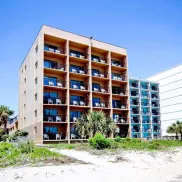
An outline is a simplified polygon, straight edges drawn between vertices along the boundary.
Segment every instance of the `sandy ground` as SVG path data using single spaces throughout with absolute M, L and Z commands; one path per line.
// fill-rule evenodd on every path
M 107 155 L 101 156 L 92 155 L 87 152 L 78 151 L 70 150 L 66 150 L 56 151 L 60 153 L 84 161 L 90 164 L 76 164 L 56 166 L 34 167 L 12 168 L 4 169 L 0 171 L 0 182 L 38 182 L 48 181 L 51 182 L 63 181 L 72 182 L 72 181 L 77 182 L 113 182 L 147 182 L 182 182 L 182 148 L 179 148 L 174 151 L 152 153 L 146 152 L 121 152 L 116 155 L 108 156 Z

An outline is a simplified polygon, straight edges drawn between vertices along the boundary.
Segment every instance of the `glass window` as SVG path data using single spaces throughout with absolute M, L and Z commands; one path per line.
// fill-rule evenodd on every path
M 82 81 L 71 80 L 71 88 L 74 88 L 73 85 L 79 86 L 78 87 L 80 90 L 80 86 L 84 86 L 84 82 Z
M 57 62 L 54 61 L 44 60 L 44 67 L 48 68 L 57 69 Z
M 92 88 L 93 92 L 95 87 L 97 89 L 100 90 L 100 84 L 94 83 L 92 84 Z
M 113 106 L 115 108 L 120 108 L 121 106 L 121 101 L 119 100 L 112 100 Z
M 55 77 L 46 77 L 45 75 L 44 80 L 44 85 L 49 85 L 49 80 L 51 83 L 52 81 L 55 87 L 57 83 L 57 78 Z
M 44 109 L 44 115 L 58 115 L 58 110 L 56 109 Z
M 54 49 L 54 51 L 57 50 L 57 47 L 52 45 L 44 44 L 44 50 L 49 51 L 50 49 Z
M 38 44 L 35 49 L 36 53 L 38 52 Z
M 44 129 L 44 133 L 50 133 L 54 134 L 58 133 L 58 127 L 54 126 L 48 127 L 50 126 L 45 126 Z
M 117 78 L 121 78 L 121 75 L 116 73 L 112 73 L 112 79 L 115 79 L 117 76 Z
M 81 116 L 81 112 L 79 111 L 71 111 L 70 114 L 70 119 L 73 120 L 73 117 L 79 118 Z
M 100 98 L 93 98 L 93 106 L 98 106 L 96 105 L 97 103 L 100 104 Z
M 35 117 L 37 117 L 37 110 L 35 110 L 34 113 L 35 113 Z
M 77 56 L 75 57 L 79 57 L 81 56 L 79 55 L 84 56 L 84 53 L 78 51 L 72 50 L 70 50 L 70 55 L 75 54 Z
M 100 74 L 98 73 L 100 73 L 98 69 L 92 69 L 92 74 L 93 76 L 98 75 Z
M 75 70 L 77 71 L 75 72 L 84 71 L 84 67 L 79 66 L 75 65 L 70 65 L 70 72 L 74 72 L 72 71 Z
M 35 79 L 35 84 L 39 83 L 38 82 L 37 76 Z
M 35 66 L 35 68 L 38 68 L 38 61 L 36 61 Z
M 98 60 L 99 61 L 100 60 L 99 56 L 91 55 L 91 60 Z
M 37 94 L 35 94 L 35 102 L 37 99 Z

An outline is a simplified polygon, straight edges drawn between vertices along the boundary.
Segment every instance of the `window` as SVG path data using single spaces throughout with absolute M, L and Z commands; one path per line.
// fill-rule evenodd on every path
M 101 72 L 97 69 L 92 69 L 92 75 L 94 76 L 98 76 L 100 73 Z
M 39 83 L 38 82 L 37 76 L 35 79 L 35 84 Z
M 22 68 L 22 72 L 23 74 L 23 70 Z
M 100 91 L 100 84 L 94 83 L 92 85 L 92 90 L 95 91 L 95 90 L 98 91 L 96 90 Z
M 112 73 L 112 79 L 116 79 L 121 78 L 121 75 L 117 73 Z
M 26 64 L 25 66 L 25 72 L 26 70 Z
M 34 113 L 35 113 L 35 117 L 37 117 L 37 110 L 35 110 Z
M 75 84 L 78 88 L 79 90 L 80 88 L 80 86 L 84 86 L 84 82 L 82 81 L 71 80 L 71 88 L 75 88 L 74 87 Z
M 37 134 L 37 127 L 38 126 L 34 127 L 34 134 Z
M 24 109 L 26 109 L 26 104 L 24 104 Z
M 36 61 L 35 66 L 35 68 L 38 68 L 38 61 Z
M 24 91 L 24 95 L 26 96 L 26 91 Z
M 56 104 L 56 100 L 58 97 L 58 93 L 56 92 L 44 92 L 44 96 L 43 99 L 45 100 L 43 100 L 46 105 L 48 103 L 48 99 L 51 98 L 53 100 L 53 104 Z
M 93 55 L 91 55 L 91 60 L 94 61 L 92 60 L 97 61 L 95 60 L 99 61 L 100 60 L 99 56 Z
M 100 105 L 100 98 L 93 98 L 93 106 L 98 106 L 99 103 Z
M 57 78 L 55 77 L 46 77 L 45 75 L 44 80 L 44 85 L 49 85 L 50 82 L 54 83 L 50 86 L 57 86 Z
M 81 116 L 81 112 L 79 111 L 71 111 L 70 114 L 70 118 L 71 122 L 73 122 L 73 118 L 76 117 L 77 119 Z
M 121 88 L 120 87 L 112 86 L 112 93 L 116 94 L 120 94 L 121 92 Z
M 24 80 L 24 83 L 26 83 L 26 77 Z
M 38 44 L 35 49 L 36 53 L 38 52 Z
M 76 56 L 77 57 L 84 56 L 84 53 L 72 50 L 70 50 L 70 55 L 72 56 L 74 53 Z
M 112 100 L 113 106 L 113 108 L 120 108 L 121 106 L 121 101 L 119 100 Z
M 44 133 L 47 133 L 54 134 L 58 133 L 58 127 L 54 126 L 45 126 L 44 129 Z
M 57 47 L 52 45 L 44 44 L 44 50 L 49 51 L 55 52 L 55 51 L 59 49 Z
M 24 116 L 24 121 L 25 123 L 26 119 Z
M 78 74 L 80 71 L 84 71 L 84 67 L 79 66 L 75 65 L 70 65 L 70 72 L 73 72 L 74 69 Z
M 44 67 L 47 68 L 57 69 L 58 67 L 57 62 L 54 61 L 44 60 Z
M 37 99 L 37 92 L 35 95 L 35 102 Z

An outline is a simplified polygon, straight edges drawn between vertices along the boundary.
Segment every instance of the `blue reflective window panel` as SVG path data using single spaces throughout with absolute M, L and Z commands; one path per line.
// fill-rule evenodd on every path
M 92 85 L 92 89 L 94 92 L 94 88 L 98 88 L 96 89 L 100 90 L 100 84 L 93 83 Z
M 100 105 L 100 98 L 93 98 L 93 106 L 96 106 L 96 103 L 99 103 Z
M 96 69 L 92 69 L 92 74 L 94 77 L 94 74 L 98 74 L 98 76 L 100 72 L 98 72 L 100 71 Z

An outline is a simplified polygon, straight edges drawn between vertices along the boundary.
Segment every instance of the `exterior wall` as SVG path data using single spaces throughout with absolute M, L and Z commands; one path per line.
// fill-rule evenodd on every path
M 160 112 L 160 97 L 155 99 L 152 98 L 152 94 L 160 95 L 159 94 L 159 83 L 155 82 L 150 82 L 146 80 L 143 80 L 135 78 L 131 78 L 129 79 L 130 85 L 129 83 L 130 88 L 130 110 L 131 136 L 133 138 L 156 138 L 161 136 L 161 126 L 160 117 L 161 119 Z M 154 86 L 158 89 L 155 91 L 151 90 L 152 86 Z M 153 110 L 158 112 L 159 114 L 155 115 L 153 114 Z M 139 112 L 137 113 L 131 112 L 133 111 L 131 110 L 136 110 Z M 131 93 L 132 92 L 136 92 L 136 96 L 132 96 L 135 95 Z M 155 106 L 151 103 L 155 103 L 158 105 L 156 106 Z M 155 127 L 157 127 L 159 131 L 156 131 Z M 147 105 L 143 105 L 143 103 L 147 103 Z M 154 118 L 156 118 L 157 122 L 156 122 Z M 133 85 L 133 83 L 135 84 L 137 85 Z M 143 87 L 145 86 L 146 88 Z
M 177 121 L 178 120 L 182 121 L 182 65 L 178 65 L 180 66 L 175 67 L 155 75 L 147 79 L 151 81 L 156 81 L 160 83 L 160 89 L 161 107 L 161 112 L 162 130 L 162 134 L 163 136 L 168 135 L 166 131 L 168 126 Z
M 100 83 L 101 86 L 105 86 L 111 88 L 113 84 L 128 90 L 128 66 L 126 49 L 88 38 L 47 26 L 43 26 L 24 61 L 20 68 L 19 77 L 20 75 L 19 94 L 19 127 L 28 131 L 30 137 L 38 143 L 43 143 L 43 127 L 58 126 L 58 133 L 64 133 L 64 140 L 70 142 L 71 127 L 73 123 L 71 123 L 70 112 L 75 111 L 87 112 L 89 110 L 102 110 L 112 118 L 114 113 L 125 114 L 129 122 L 129 104 L 128 95 L 122 96 L 118 94 L 119 100 L 123 100 L 128 108 L 122 109 L 112 109 L 112 100 L 116 96 L 112 96 L 112 89 L 106 94 L 99 93 L 99 94 L 92 92 L 92 82 Z M 64 123 L 57 123 L 55 122 L 49 123 L 44 120 L 43 110 L 47 108 L 57 108 L 59 115 L 65 114 L 66 116 Z M 60 105 L 51 105 L 43 102 L 44 92 L 58 92 L 59 97 L 66 97 L 66 103 Z M 59 80 L 67 81 L 63 89 L 56 86 L 52 87 L 50 85 L 44 86 L 44 76 L 55 77 Z M 72 106 L 70 102 L 71 95 L 84 96 L 90 101 L 88 106 Z M 70 79 L 80 80 L 89 86 L 89 90 L 84 92 L 77 90 L 70 89 Z M 55 61 L 65 65 L 66 66 L 64 71 L 44 68 L 44 59 Z M 85 66 L 88 70 L 88 75 L 83 75 L 70 73 L 70 64 L 75 64 L 79 66 Z M 111 102 L 108 108 L 96 108 L 93 106 L 92 99 L 95 95 L 105 101 Z M 93 78 L 91 68 L 96 68 L 103 72 L 108 72 L 108 78 Z M 100 63 L 92 63 L 91 58 L 92 52 L 95 55 L 104 56 L 107 61 L 105 66 Z M 70 50 L 72 49 L 83 52 L 87 55 L 85 59 L 76 58 L 70 55 Z M 55 46 L 61 51 L 65 53 L 52 53 L 54 52 L 44 50 L 44 43 Z M 112 72 L 122 74 L 125 76 L 125 80 L 117 81 L 113 81 L 111 75 Z M 111 66 L 111 59 L 116 59 L 125 63 L 124 67 Z M 121 123 L 117 124 L 120 129 L 130 127 L 128 122 L 124 124 Z M 38 68 L 34 67 L 36 62 L 38 62 Z M 35 83 L 35 78 L 39 79 L 36 85 Z M 37 94 L 37 100 L 35 100 L 35 94 Z M 35 116 L 35 110 L 37 110 L 37 116 Z M 36 48 L 38 45 L 38 52 L 36 52 Z M 23 81 L 26 77 L 26 83 Z M 130 136 L 130 135 L 127 130 L 127 135 Z M 23 107 L 25 103 L 27 107 Z M 26 90 L 26 96 L 24 93 Z

